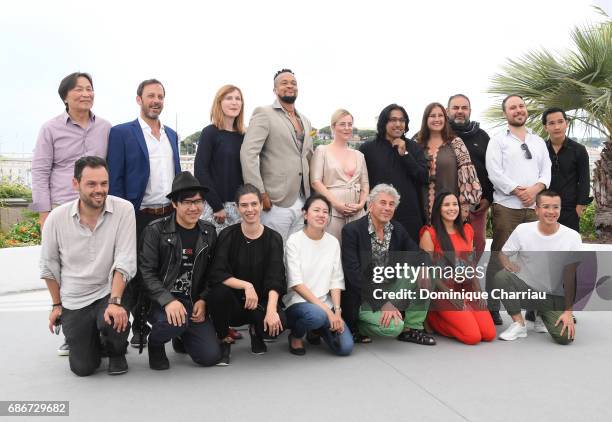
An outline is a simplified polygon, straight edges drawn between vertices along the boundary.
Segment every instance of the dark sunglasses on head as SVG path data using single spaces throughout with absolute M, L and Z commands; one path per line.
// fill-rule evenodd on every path
M 521 145 L 521 149 L 524 151 L 526 159 L 532 159 L 532 155 L 526 143 L 522 143 Z

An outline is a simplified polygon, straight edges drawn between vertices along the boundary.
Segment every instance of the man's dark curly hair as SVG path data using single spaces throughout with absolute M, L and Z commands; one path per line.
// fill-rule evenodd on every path
M 274 82 L 278 76 L 283 73 L 289 73 L 295 76 L 294 72 L 291 69 L 285 68 L 282 69 L 276 72 L 273 79 L 274 79 Z

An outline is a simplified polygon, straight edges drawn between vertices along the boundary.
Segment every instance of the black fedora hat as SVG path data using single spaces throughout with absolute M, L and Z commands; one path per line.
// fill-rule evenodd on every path
M 201 184 L 189 171 L 184 171 L 175 176 L 172 185 L 172 190 L 166 197 L 171 200 L 177 193 L 184 191 L 198 191 L 203 194 L 209 191 L 209 189 Z

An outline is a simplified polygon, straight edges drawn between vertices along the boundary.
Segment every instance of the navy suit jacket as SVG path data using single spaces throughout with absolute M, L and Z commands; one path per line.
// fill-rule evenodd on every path
M 131 122 L 125 123 L 112 127 L 110 131 L 107 158 L 109 173 L 109 194 L 123 198 L 131 202 L 136 210 L 140 209 L 151 171 L 150 166 L 148 150 L 143 132 L 138 119 Z M 175 131 L 164 125 L 165 132 L 170 142 L 173 152 L 175 176 L 181 171 L 177 135 Z

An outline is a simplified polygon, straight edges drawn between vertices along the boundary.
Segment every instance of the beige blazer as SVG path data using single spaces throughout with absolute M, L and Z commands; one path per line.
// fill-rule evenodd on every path
M 261 192 L 267 192 L 274 206 L 289 207 L 296 201 L 303 182 L 306 197 L 310 196 L 310 185 L 309 162 L 313 153 L 313 147 L 310 121 L 302 114 L 296 111 L 304 127 L 304 142 L 301 150 L 292 124 L 287 114 L 277 100 L 270 106 L 257 107 L 253 113 L 241 148 L 240 157 L 244 182 L 254 184 Z

